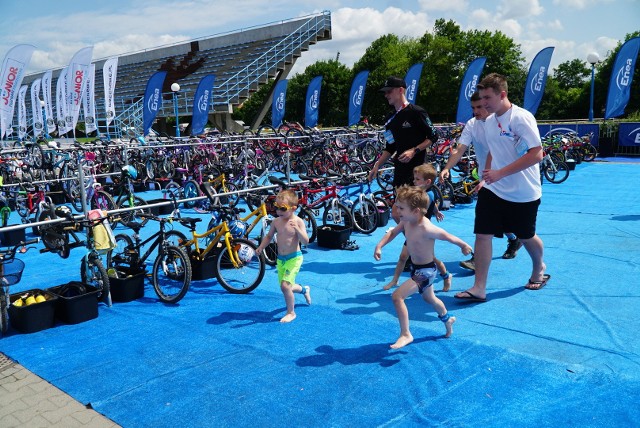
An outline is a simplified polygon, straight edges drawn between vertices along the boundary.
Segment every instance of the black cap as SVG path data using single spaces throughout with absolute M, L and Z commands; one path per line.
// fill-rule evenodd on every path
M 384 86 L 378 91 L 380 92 L 384 92 L 390 89 L 401 87 L 406 89 L 407 87 L 405 80 L 401 78 L 393 76 L 391 76 L 385 81 Z

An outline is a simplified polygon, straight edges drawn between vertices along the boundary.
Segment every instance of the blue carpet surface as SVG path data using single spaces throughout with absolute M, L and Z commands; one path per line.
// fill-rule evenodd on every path
M 637 316 L 640 311 L 640 194 L 634 190 L 640 164 L 610 160 L 579 165 L 563 185 L 544 184 L 537 231 L 545 243 L 545 260 L 552 278 L 542 291 L 524 290 L 532 266 L 524 248 L 513 261 L 500 259 L 507 241 L 495 239 L 486 304 L 471 304 L 453 299 L 454 293 L 471 287 L 474 277 L 457 265 L 464 257 L 455 245 L 436 243 L 436 252 L 454 274 L 452 291 L 438 294 L 457 320 L 452 338 L 444 339 L 444 327 L 433 310 L 416 295 L 407 300 L 414 342 L 401 350 L 388 349 L 400 332 L 390 295 L 381 288 L 390 279 L 403 241 L 398 239 L 384 249 L 381 262 L 373 260 L 373 247 L 387 228 L 378 229 L 370 236 L 353 233 L 359 251 L 325 250 L 313 244 L 307 248 L 299 282 L 310 285 L 313 301 L 310 307 L 297 295 L 297 320 L 285 326 L 278 322 L 285 309 L 275 270 L 269 267 L 262 284 L 250 295 L 230 295 L 213 280 L 194 281 L 188 294 L 177 306 L 160 304 L 148 283 L 142 299 L 108 308 L 101 303 L 97 319 L 75 325 L 62 325 L 33 334 L 11 332 L 0 340 L 0 351 L 79 400 L 125 427 L 194 426 L 402 426 L 493 427 L 510 426 L 638 426 L 640 422 L 640 345 Z M 12 291 L 49 287 L 79 279 L 80 250 L 74 250 L 68 260 L 32 251 L 21 256 L 27 265 L 22 281 Z M 473 244 L 473 205 L 461 205 L 445 212 L 444 228 Z

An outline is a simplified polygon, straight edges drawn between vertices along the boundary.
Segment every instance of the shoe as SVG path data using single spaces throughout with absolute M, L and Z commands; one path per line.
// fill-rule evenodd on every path
M 473 257 L 472 258 L 466 261 L 463 261 L 458 264 L 463 268 L 470 270 L 475 271 L 475 263 Z
M 503 259 L 512 259 L 516 257 L 517 252 L 522 246 L 523 245 L 521 241 L 517 238 L 514 240 L 508 240 L 508 244 L 507 248 L 505 252 L 502 256 Z

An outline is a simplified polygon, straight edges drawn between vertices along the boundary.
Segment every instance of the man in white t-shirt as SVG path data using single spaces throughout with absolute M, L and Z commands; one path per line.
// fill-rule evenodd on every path
M 486 184 L 478 193 L 474 231 L 476 235 L 474 256 L 475 266 L 475 282 L 471 289 L 455 294 L 456 298 L 473 301 L 486 301 L 486 283 L 492 256 L 492 239 L 495 235 L 500 236 L 507 231 L 514 233 L 521 241 L 532 259 L 533 265 L 531 276 L 524 288 L 538 290 L 545 286 L 550 276 L 545 274 L 546 266 L 543 261 L 543 243 L 536 233 L 536 219 L 541 196 L 541 189 L 539 164 L 543 156 L 541 141 L 536 121 L 532 114 L 510 102 L 507 95 L 508 87 L 506 79 L 500 75 L 493 73 L 483 79 L 477 87 L 484 106 L 489 113 L 494 113 L 483 122 L 476 122 L 481 126 L 483 135 L 478 135 L 478 142 L 484 141 L 489 152 L 481 175 Z

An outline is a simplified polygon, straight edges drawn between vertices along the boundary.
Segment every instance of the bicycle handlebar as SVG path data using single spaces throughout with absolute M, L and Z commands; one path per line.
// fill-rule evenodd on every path
M 36 244 L 40 242 L 40 238 L 36 238 L 26 241 L 22 241 L 18 244 L 12 247 L 10 247 L 6 250 L 0 250 L 0 258 L 5 261 L 12 259 L 19 248 L 24 248 L 30 245 Z

